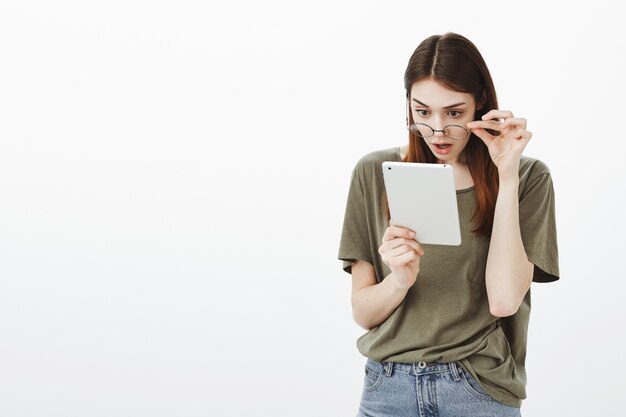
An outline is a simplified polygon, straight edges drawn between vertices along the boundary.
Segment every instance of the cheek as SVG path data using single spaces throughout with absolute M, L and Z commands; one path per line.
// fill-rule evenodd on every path
M 471 115 L 465 116 L 461 119 L 463 120 L 459 120 L 460 124 L 465 127 L 468 127 L 465 125 L 469 122 L 474 121 L 474 118 L 472 114 L 469 114 Z
M 458 151 L 462 151 L 466 149 L 468 144 L 469 140 L 459 141 L 457 148 Z

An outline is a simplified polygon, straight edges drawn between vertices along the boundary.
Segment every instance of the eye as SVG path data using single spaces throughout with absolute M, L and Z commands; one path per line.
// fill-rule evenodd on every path
M 415 111 L 419 116 L 424 117 L 428 116 L 428 110 L 422 109 L 416 109 Z
M 453 117 L 457 117 L 461 115 L 462 113 L 462 112 L 454 110 L 452 110 L 448 112 L 449 115 Z

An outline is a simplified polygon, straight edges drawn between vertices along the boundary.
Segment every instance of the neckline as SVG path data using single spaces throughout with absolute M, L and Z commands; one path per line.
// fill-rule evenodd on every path
M 396 146 L 395 149 L 395 153 L 394 153 L 397 158 L 397 161 L 400 162 L 402 161 L 401 148 L 400 146 Z M 458 194 L 465 193 L 475 190 L 475 185 L 470 186 L 472 187 L 456 190 L 457 195 Z

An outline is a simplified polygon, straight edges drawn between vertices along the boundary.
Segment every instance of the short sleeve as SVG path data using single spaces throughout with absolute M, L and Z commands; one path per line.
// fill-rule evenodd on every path
M 555 216 L 555 195 L 551 175 L 547 167 L 539 161 L 539 165 L 545 169 L 538 170 L 540 173 L 529 178 L 520 198 L 519 206 L 520 228 L 523 245 L 529 261 L 535 265 L 534 269 L 533 282 L 552 282 L 559 279 L 558 250 Z
M 372 263 L 371 251 L 369 245 L 369 240 L 366 202 L 361 181 L 359 175 L 359 167 L 358 165 L 353 169 L 350 183 L 346 205 L 338 254 L 338 259 L 343 261 L 343 270 L 351 274 L 352 263 L 357 259 L 367 261 Z

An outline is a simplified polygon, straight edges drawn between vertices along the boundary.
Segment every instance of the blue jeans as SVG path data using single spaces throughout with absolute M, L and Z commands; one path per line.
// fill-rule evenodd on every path
M 521 417 L 520 408 L 506 405 L 492 398 L 478 383 L 467 370 L 461 367 L 459 362 L 408 363 L 378 362 L 368 358 L 365 365 L 364 383 L 359 411 L 357 417 L 485 417 Z

